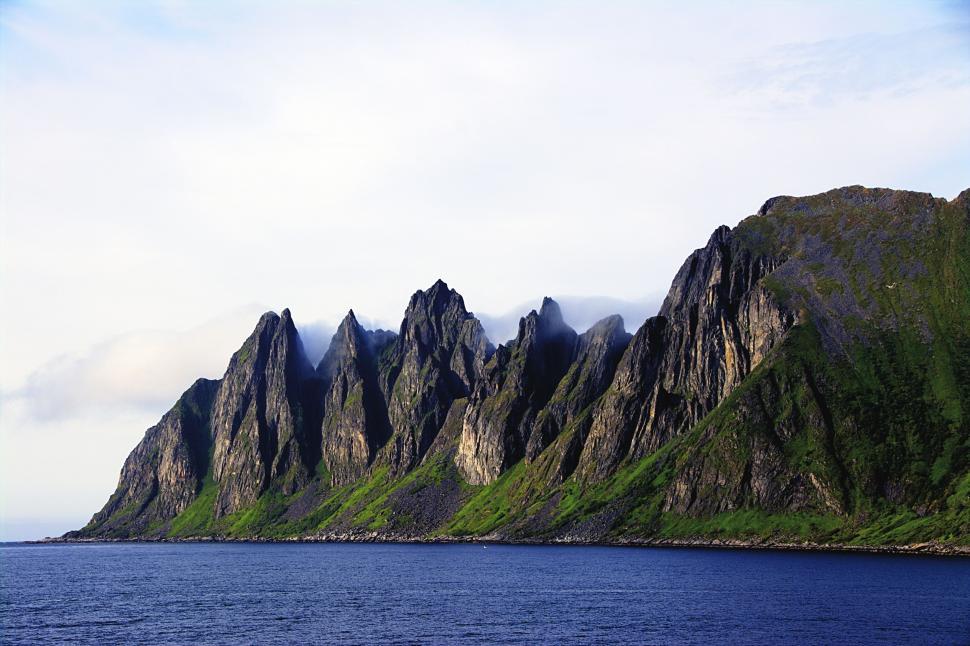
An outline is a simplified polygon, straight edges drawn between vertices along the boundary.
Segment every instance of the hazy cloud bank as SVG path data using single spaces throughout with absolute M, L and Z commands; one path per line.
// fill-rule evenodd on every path
M 656 315 L 662 301 L 662 296 L 647 297 L 641 301 L 629 301 L 608 297 L 559 296 L 554 298 L 561 308 L 564 320 L 579 333 L 584 332 L 595 323 L 609 315 L 618 314 L 623 317 L 625 329 L 629 332 L 635 332 L 648 317 Z M 519 322 L 530 310 L 540 308 L 542 298 L 538 298 L 521 304 L 500 315 L 492 315 L 485 313 L 476 313 L 477 317 L 481 320 L 487 336 L 494 345 L 504 344 L 516 337 Z
M 23 386 L 3 395 L 7 403 L 19 402 L 26 414 L 41 421 L 71 418 L 83 412 L 111 410 L 145 410 L 164 413 L 193 381 L 199 377 L 220 378 L 230 357 L 247 337 L 264 308 L 248 306 L 182 331 L 164 330 L 133 331 L 111 338 L 77 354 L 66 354 L 49 361 L 28 376 Z

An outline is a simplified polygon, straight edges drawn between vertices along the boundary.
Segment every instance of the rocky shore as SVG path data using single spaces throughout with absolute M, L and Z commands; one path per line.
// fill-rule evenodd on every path
M 616 541 L 604 541 L 569 539 L 510 539 L 498 537 L 457 537 L 447 536 L 419 537 L 403 535 L 387 535 L 376 532 L 360 531 L 281 538 L 208 536 L 172 538 L 168 537 L 150 538 L 86 538 L 52 537 L 26 543 L 40 544 L 140 543 L 374 543 L 433 544 L 496 544 L 505 545 L 631 547 L 719 549 L 826 552 L 846 552 L 880 554 L 926 555 L 960 557 L 970 557 L 970 546 L 952 545 L 930 542 L 899 545 L 857 545 L 834 543 L 753 541 L 734 539 L 627 539 Z

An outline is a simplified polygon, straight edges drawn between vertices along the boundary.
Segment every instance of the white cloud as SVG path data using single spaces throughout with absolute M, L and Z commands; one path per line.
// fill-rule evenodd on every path
M 890 102 L 903 95 L 922 92 L 933 92 L 941 88 L 964 88 L 970 84 L 970 53 L 966 29 L 956 25 L 944 24 L 892 33 L 865 33 L 843 38 L 778 46 L 740 66 L 735 77 L 727 79 L 730 84 L 743 91 L 748 101 L 761 107 L 764 112 L 787 108 L 824 107 L 859 99 Z
M 554 299 L 560 306 L 565 322 L 579 333 L 584 332 L 601 319 L 616 313 L 623 317 L 625 330 L 633 334 L 646 319 L 658 313 L 663 297 L 657 294 L 637 301 L 628 301 L 609 297 L 555 296 Z M 515 338 L 518 332 L 519 320 L 531 310 L 540 308 L 542 299 L 536 298 L 522 303 L 501 314 L 476 313 L 477 317 L 481 320 L 487 336 L 494 345 L 503 344 Z
M 186 388 L 198 377 L 221 378 L 231 355 L 248 335 L 265 308 L 247 306 L 184 331 L 150 330 L 128 332 L 93 346 L 81 354 L 66 354 L 49 361 L 28 376 L 23 387 L 3 396 L 8 404 L 22 400 L 24 413 L 41 421 L 67 419 L 105 409 L 134 412 L 146 411 L 159 414 L 169 408 Z

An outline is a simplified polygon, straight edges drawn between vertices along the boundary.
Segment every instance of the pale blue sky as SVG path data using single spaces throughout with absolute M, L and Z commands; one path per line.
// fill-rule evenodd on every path
M 567 318 L 579 327 L 611 309 L 623 309 L 631 331 L 655 308 L 682 259 L 720 224 L 734 224 L 775 194 L 809 194 L 849 184 L 917 189 L 950 198 L 970 185 L 970 8 L 961 2 L 786 2 L 704 3 L 581 2 L 280 3 L 276 2 L 0 2 L 0 510 L 0 538 L 23 538 L 82 525 L 113 490 L 124 456 L 196 376 L 217 377 L 262 310 L 288 308 L 316 342 L 351 307 L 375 325 L 396 328 L 409 294 L 441 277 L 463 294 L 470 309 L 482 312 L 497 343 L 509 335 L 509 322 L 544 295 L 565 298 Z

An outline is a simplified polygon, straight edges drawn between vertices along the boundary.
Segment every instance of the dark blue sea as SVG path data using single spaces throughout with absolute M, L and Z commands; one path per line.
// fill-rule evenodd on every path
M 730 644 L 816 643 L 821 644 L 970 644 L 970 559 L 850 554 L 591 547 L 361 544 L 124 544 L 38 545 L 6 544 L 0 547 L 1 639 L 4 644 L 398 644 L 554 644 L 583 643 Z

